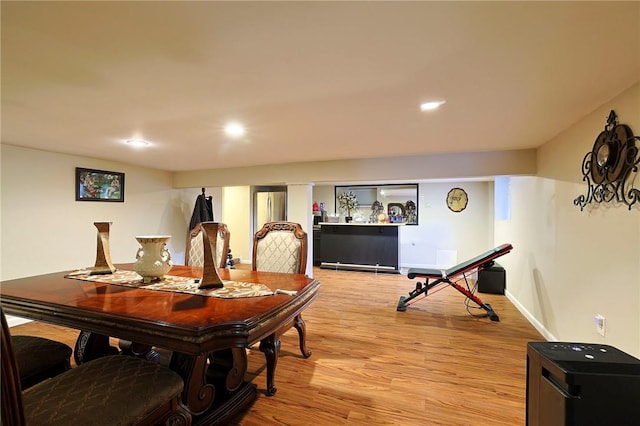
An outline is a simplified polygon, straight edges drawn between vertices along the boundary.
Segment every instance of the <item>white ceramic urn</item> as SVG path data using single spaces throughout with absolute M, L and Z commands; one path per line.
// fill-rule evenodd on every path
M 143 283 L 149 283 L 154 280 L 162 279 L 172 267 L 171 255 L 165 245 L 171 236 L 136 236 L 135 238 L 141 246 L 136 253 L 136 261 L 134 265 L 134 269 L 143 279 Z

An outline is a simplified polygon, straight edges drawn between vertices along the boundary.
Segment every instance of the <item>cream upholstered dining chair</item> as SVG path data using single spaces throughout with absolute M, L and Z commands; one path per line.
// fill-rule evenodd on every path
M 202 267 L 204 264 L 204 248 L 202 228 L 200 223 L 188 232 L 185 254 L 185 264 L 189 266 L 197 266 Z M 227 264 L 227 255 L 229 251 L 230 233 L 226 224 L 222 223 L 218 223 L 218 235 L 216 245 L 216 252 L 215 257 L 218 268 L 225 268 Z
M 119 355 L 102 357 L 82 364 L 28 389 L 22 389 L 12 340 L 4 313 L 0 308 L 2 326 L 0 340 L 1 424 L 9 426 L 66 426 L 74 424 L 111 426 L 116 425 L 145 425 L 166 424 L 187 426 L 191 424 L 191 416 L 181 404 L 181 394 L 185 383 L 177 373 L 161 365 L 133 357 Z
M 258 231 L 254 234 L 252 261 L 252 270 L 259 271 L 303 274 L 306 272 L 307 248 L 307 234 L 298 223 L 280 221 L 276 222 L 268 222 Z
M 306 273 L 307 255 L 307 234 L 298 223 L 282 221 L 265 223 L 261 229 L 254 234 L 252 261 L 252 270 L 257 271 L 302 274 Z M 288 330 L 292 325 L 298 331 L 300 351 L 305 358 L 311 357 L 311 351 L 306 348 L 306 330 L 304 321 L 300 314 L 294 318 L 293 324 L 288 324 L 283 328 L 283 332 Z

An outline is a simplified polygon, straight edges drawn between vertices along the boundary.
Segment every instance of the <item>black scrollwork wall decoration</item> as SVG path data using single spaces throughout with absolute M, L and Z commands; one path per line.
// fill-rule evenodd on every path
M 618 124 L 616 113 L 612 110 L 609 115 L 604 130 L 598 135 L 591 151 L 585 155 L 582 165 L 583 180 L 588 186 L 586 194 L 581 195 L 574 200 L 574 205 L 579 206 L 581 210 L 590 203 L 609 203 L 614 201 L 624 203 L 630 211 L 633 205 L 640 202 L 640 190 L 634 187 L 640 161 L 639 149 L 636 144 L 640 137 L 634 135 L 628 125 Z

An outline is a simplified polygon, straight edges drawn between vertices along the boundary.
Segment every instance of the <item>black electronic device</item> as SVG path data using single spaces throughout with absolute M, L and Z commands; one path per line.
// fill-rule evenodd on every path
M 506 273 L 504 268 L 496 262 L 492 266 L 478 271 L 477 291 L 481 293 L 504 294 L 505 292 Z
M 526 418 L 526 426 L 577 426 L 602 425 L 628 426 L 640 424 L 640 360 L 614 347 L 607 345 L 583 343 L 553 342 L 529 342 L 527 349 Z

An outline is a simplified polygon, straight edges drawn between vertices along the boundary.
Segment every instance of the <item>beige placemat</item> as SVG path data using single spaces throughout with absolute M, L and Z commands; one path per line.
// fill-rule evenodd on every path
M 224 288 L 214 289 L 198 289 L 199 280 L 192 278 L 167 275 L 160 281 L 153 282 L 146 284 L 142 282 L 142 277 L 134 271 L 122 270 L 116 270 L 113 274 L 97 275 L 89 275 L 89 270 L 78 270 L 66 275 L 65 278 L 104 283 L 153 290 L 176 292 L 223 298 L 241 298 L 273 295 L 274 293 L 270 288 L 262 284 L 238 281 L 231 281 L 223 280 Z

